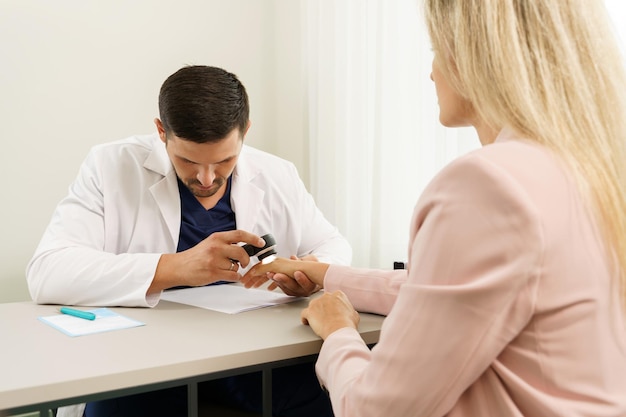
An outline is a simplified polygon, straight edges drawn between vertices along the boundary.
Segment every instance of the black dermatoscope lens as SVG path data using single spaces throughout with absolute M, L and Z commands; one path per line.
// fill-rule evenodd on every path
M 265 245 L 261 248 L 249 244 L 242 246 L 249 256 L 256 256 L 261 261 L 268 257 L 272 255 L 276 255 L 275 247 L 276 243 L 274 238 L 270 233 L 260 237 L 265 241 Z

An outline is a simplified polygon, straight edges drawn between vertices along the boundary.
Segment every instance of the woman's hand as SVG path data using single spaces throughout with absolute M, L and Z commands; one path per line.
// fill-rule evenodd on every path
M 359 315 L 353 307 L 347 297 L 343 292 L 338 290 L 332 293 L 326 293 L 320 297 L 312 300 L 307 308 L 302 311 L 301 316 L 303 324 L 308 324 L 318 336 L 325 340 L 331 333 L 342 328 L 349 327 L 357 329 L 360 318 Z

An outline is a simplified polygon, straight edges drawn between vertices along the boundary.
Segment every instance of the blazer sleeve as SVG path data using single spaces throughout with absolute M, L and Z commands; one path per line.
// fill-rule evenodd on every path
M 425 191 L 415 209 L 411 229 L 408 275 L 405 282 L 398 281 L 396 297 L 382 328 L 379 343 L 370 351 L 355 330 L 345 328 L 332 333 L 323 344 L 316 367 L 321 383 L 328 388 L 336 416 L 442 416 L 448 413 L 462 394 L 490 365 L 531 318 L 544 244 L 538 213 L 519 184 L 499 167 L 475 155 L 455 161 L 438 175 Z M 389 279 L 381 279 L 376 285 L 376 272 L 366 281 L 367 295 L 357 282 L 367 279 L 367 274 L 347 270 L 329 269 L 328 288 L 345 290 L 349 298 L 357 300 L 358 310 L 375 312 L 379 303 L 390 303 Z
M 407 281 L 407 270 L 384 270 L 360 268 L 354 268 L 336 265 L 330 265 L 325 275 L 324 282 L 325 291 L 332 292 L 339 290 L 349 294 L 350 301 L 357 311 L 384 315 L 388 315 L 396 300 L 400 287 Z M 376 302 L 372 302 L 375 298 Z

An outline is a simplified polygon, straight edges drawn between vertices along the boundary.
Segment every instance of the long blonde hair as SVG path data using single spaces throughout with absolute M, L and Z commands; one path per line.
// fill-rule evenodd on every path
M 619 277 L 620 297 L 626 307 L 626 101 L 626 77 L 623 58 L 603 1 L 599 0 L 425 0 L 425 18 L 436 57 L 448 81 L 473 104 L 478 114 L 490 127 L 497 129 L 507 126 L 527 137 L 554 149 L 573 168 L 582 192 L 596 216 L 607 247 L 615 262 Z

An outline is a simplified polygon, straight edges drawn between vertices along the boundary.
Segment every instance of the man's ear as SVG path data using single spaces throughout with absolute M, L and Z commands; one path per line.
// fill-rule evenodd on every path
M 242 136 L 244 139 L 251 126 L 251 122 L 249 119 L 248 122 L 246 129 L 245 127 L 245 131 Z
M 165 130 L 162 123 L 160 119 L 156 118 L 154 120 L 159 136 L 164 144 L 165 142 L 166 144 L 167 139 Z

